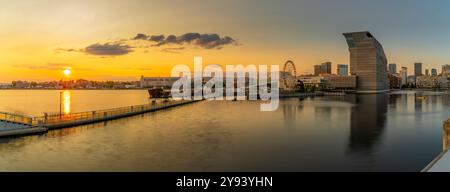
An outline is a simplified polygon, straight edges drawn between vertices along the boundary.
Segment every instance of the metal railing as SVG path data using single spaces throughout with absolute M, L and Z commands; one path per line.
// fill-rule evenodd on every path
M 87 120 L 105 120 L 113 118 L 117 118 L 122 116 L 126 116 L 143 113 L 156 110 L 193 102 L 194 101 L 179 100 L 181 101 L 169 101 L 158 103 L 154 103 L 142 105 L 129 106 L 110 109 L 90 111 L 86 112 L 73 113 L 65 114 L 51 114 L 32 118 L 32 125 L 51 125 L 63 123 L 67 123 L 80 121 Z
M 4 112 L 0 112 L 0 120 L 5 121 L 16 123 L 26 124 L 28 125 L 32 125 L 33 119 L 33 117 L 31 117 L 23 115 L 16 114 Z

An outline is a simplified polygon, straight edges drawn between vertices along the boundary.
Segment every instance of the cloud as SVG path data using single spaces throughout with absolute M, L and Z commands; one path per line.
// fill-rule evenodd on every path
M 222 37 L 218 34 L 214 33 L 207 34 L 193 33 L 186 33 L 178 36 L 171 34 L 166 36 L 162 34 L 158 35 L 150 35 L 139 33 L 131 39 L 124 39 L 103 43 L 96 43 L 81 49 L 76 49 L 72 48 L 68 49 L 62 48 L 55 49 L 55 53 L 64 52 L 77 52 L 105 57 L 125 55 L 134 51 L 135 49 L 147 49 L 151 47 L 156 47 L 172 45 L 178 45 L 182 47 L 168 48 L 164 48 L 160 51 L 171 53 L 179 53 L 187 48 L 183 45 L 189 45 L 206 49 L 221 49 L 225 46 L 232 45 L 240 45 L 237 41 L 231 37 L 227 36 Z M 138 40 L 150 42 L 152 43 L 145 46 L 133 44 L 132 40 Z M 145 50 L 144 53 L 149 51 Z
M 141 33 L 136 35 L 137 36 L 132 39 L 137 40 L 148 40 L 157 43 L 152 46 L 161 46 L 171 44 L 176 44 L 181 45 L 188 44 L 196 46 L 207 49 L 220 49 L 227 45 L 238 45 L 238 42 L 234 39 L 228 36 L 221 37 L 221 36 L 215 33 L 210 34 L 190 33 L 186 33 L 182 35 L 178 36 L 174 35 L 169 35 L 166 37 L 163 35 L 153 35 L 151 36 Z
M 185 47 L 176 47 L 174 48 L 166 48 L 162 49 L 163 52 L 172 53 L 180 53 L 180 51 L 185 49 Z
M 109 56 L 124 55 L 129 53 L 133 51 L 131 46 L 125 44 L 117 43 L 108 43 L 102 44 L 96 43 L 85 48 L 83 51 L 84 52 L 88 54 L 94 55 Z
M 117 41 L 115 42 L 111 42 L 102 44 L 98 43 L 90 45 L 83 49 L 72 49 L 74 48 L 69 49 L 59 48 L 54 51 L 57 53 L 64 51 L 62 52 L 79 52 L 88 54 L 92 55 L 105 56 L 112 56 L 125 55 L 131 52 L 133 52 L 133 47 L 129 45 L 125 44 L 121 41 Z
M 165 39 L 164 35 L 153 35 L 147 40 L 158 42 L 160 42 Z
M 134 40 L 147 40 L 148 38 L 148 36 L 144 34 L 140 33 L 136 35 L 133 39 Z

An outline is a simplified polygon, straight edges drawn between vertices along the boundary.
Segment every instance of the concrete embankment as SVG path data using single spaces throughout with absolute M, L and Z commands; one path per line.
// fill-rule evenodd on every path
M 344 92 L 314 92 L 312 93 L 281 93 L 279 97 L 282 98 L 286 98 L 303 97 L 307 97 L 324 96 L 344 96 L 347 94 Z

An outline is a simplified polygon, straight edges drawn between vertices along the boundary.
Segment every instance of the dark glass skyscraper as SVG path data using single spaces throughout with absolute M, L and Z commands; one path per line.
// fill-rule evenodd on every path
M 398 73 L 397 72 L 396 68 L 397 70 L 396 65 L 395 63 L 391 63 L 390 65 L 389 63 L 389 68 L 388 72 L 392 74 Z
M 414 74 L 417 78 L 417 76 L 421 76 L 422 74 L 422 63 L 414 63 Z

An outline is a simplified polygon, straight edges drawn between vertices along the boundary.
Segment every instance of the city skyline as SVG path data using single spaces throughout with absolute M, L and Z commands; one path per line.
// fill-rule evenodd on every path
M 19 77 L 29 81 L 49 81 L 64 78 L 62 71 L 68 68 L 72 69 L 71 79 L 81 78 L 96 80 L 136 80 L 140 75 L 151 76 L 168 76 L 172 67 L 178 64 L 192 65 L 194 56 L 203 56 L 205 64 L 244 64 L 282 64 L 286 60 L 290 59 L 295 61 L 299 74 L 313 73 L 314 65 L 328 61 L 349 64 L 346 43 L 341 34 L 348 31 L 371 31 L 384 46 L 388 62 L 407 67 L 411 75 L 415 61 L 423 63 L 423 69 L 440 68 L 445 64 L 450 63 L 450 55 L 445 51 L 450 49 L 450 38 L 439 35 L 450 31 L 449 23 L 445 18 L 450 15 L 445 9 L 450 3 L 446 1 L 436 1 L 432 4 L 419 1 L 408 1 L 408 3 L 385 1 L 366 1 L 346 0 L 347 3 L 322 0 L 318 1 L 301 1 L 281 3 L 266 1 L 262 4 L 255 1 L 241 1 L 191 3 L 176 1 L 177 7 L 173 8 L 173 2 L 169 3 L 162 1 L 139 1 L 127 2 L 98 0 L 89 2 L 73 1 L 62 2 L 50 0 L 6 2 L 0 3 L 0 22 L 4 27 L 1 32 L 3 42 L 0 46 L 0 82 L 9 82 Z M 171 44 L 166 41 L 147 40 L 152 36 L 158 37 L 162 35 L 166 38 L 173 34 L 179 40 L 186 34 L 211 35 L 206 37 L 217 38 L 212 44 L 192 43 L 183 40 Z M 421 7 L 421 14 L 414 13 L 415 7 Z M 219 11 L 210 11 L 214 7 L 222 7 Z

